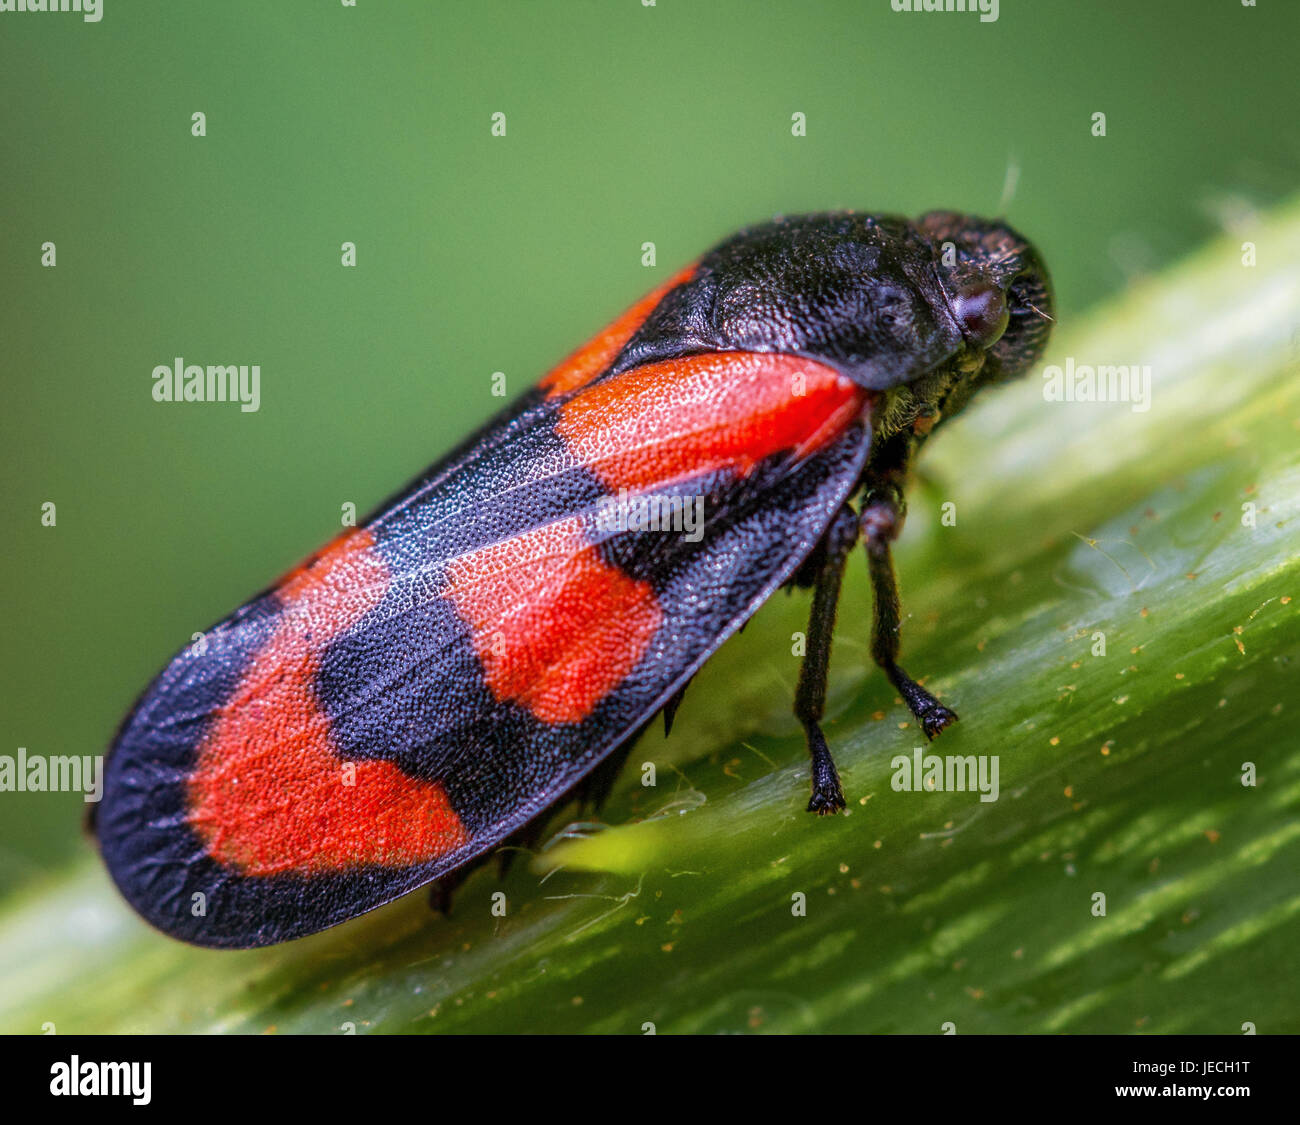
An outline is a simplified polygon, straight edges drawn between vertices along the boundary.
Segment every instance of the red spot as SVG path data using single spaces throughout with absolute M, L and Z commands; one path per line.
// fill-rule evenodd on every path
M 278 589 L 283 608 L 277 631 L 258 655 L 199 747 L 197 766 L 188 781 L 188 820 L 213 859 L 248 876 L 334 871 L 364 864 L 408 865 L 450 852 L 469 840 L 441 785 L 412 779 L 390 762 L 341 760 L 332 742 L 329 720 L 316 699 L 314 687 L 322 647 L 380 602 L 387 585 L 387 571 L 365 529 L 346 534 L 283 580 Z
M 491 690 L 498 700 L 518 702 L 546 723 L 578 723 L 587 717 L 602 698 L 618 686 L 641 659 L 663 617 L 652 587 L 606 564 L 585 540 L 579 520 L 569 517 L 464 555 L 450 564 L 448 596 L 472 630 L 475 647 Z
M 636 303 L 595 337 L 564 360 L 541 379 L 540 384 L 552 398 L 565 394 L 585 385 L 604 371 L 668 292 L 689 280 L 695 271 L 695 265 L 690 265 Z
M 726 352 L 705 354 L 639 367 L 589 387 L 562 406 L 557 427 L 574 457 L 613 491 L 659 488 L 675 480 L 712 471 L 729 470 L 743 477 L 761 459 L 786 449 L 805 457 L 835 439 L 862 411 L 873 395 L 827 366 L 805 358 L 781 354 Z

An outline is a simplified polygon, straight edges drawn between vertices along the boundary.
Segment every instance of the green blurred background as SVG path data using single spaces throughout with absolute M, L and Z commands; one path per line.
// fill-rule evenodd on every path
M 684 0 L 447 4 L 326 0 L 195 4 L 108 0 L 99 24 L 71 15 L 0 13 L 2 354 L 5 400 L 0 420 L 6 542 L 0 564 L 0 753 L 99 754 L 131 700 L 174 650 L 336 532 L 344 502 L 370 509 L 502 404 L 489 393 L 492 372 L 505 371 L 512 395 L 668 273 L 738 226 L 778 213 L 846 207 L 914 214 L 937 206 L 996 214 L 1013 179 L 1007 216 L 1041 247 L 1055 275 L 1061 321 L 1293 191 L 1300 166 L 1294 60 L 1300 5 L 1274 0 L 1087 3 L 1077 0 L 1003 0 L 999 19 L 892 13 L 888 0 L 688 3 Z M 0 795 L 0 894 L 33 885 L 86 852 L 79 795 Z M 150 372 L 179 355 L 195 363 L 261 364 L 261 409 L 154 403 Z M 340 266 L 342 242 L 357 243 L 357 268 Z M 57 268 L 41 268 L 43 242 L 57 243 Z M 57 527 L 41 527 L 42 502 L 57 503 Z M 1091 135 L 1093 112 L 1107 113 L 1107 137 Z M 206 113 L 207 137 L 191 136 L 193 112 Z M 657 244 L 657 267 L 640 265 L 645 241 Z M 495 111 L 507 114 L 507 136 L 489 134 Z M 806 114 L 807 136 L 791 136 L 794 112 Z

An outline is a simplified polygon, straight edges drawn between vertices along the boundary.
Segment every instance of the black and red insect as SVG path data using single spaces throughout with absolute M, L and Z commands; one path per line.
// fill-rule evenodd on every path
M 812 587 L 811 623 L 794 705 L 812 756 L 811 812 L 834 813 L 845 801 L 820 723 L 839 586 L 852 546 L 864 538 L 875 599 L 872 653 L 930 738 L 957 717 L 897 665 L 900 612 L 889 547 L 902 525 L 904 479 L 920 444 L 983 387 L 1023 374 L 1042 350 L 1052 321 L 1049 277 L 1036 251 L 1008 226 L 945 211 L 915 221 L 847 212 L 783 219 L 738 233 L 650 294 L 374 515 L 208 631 L 162 670 L 126 719 L 110 752 L 95 831 L 110 873 L 129 902 L 158 929 L 199 945 L 247 948 L 314 933 L 465 868 L 576 789 L 604 790 L 637 734 L 661 711 L 667 724 L 695 670 L 782 585 Z M 682 504 L 702 500 L 702 527 L 607 518 L 613 498 L 680 515 Z

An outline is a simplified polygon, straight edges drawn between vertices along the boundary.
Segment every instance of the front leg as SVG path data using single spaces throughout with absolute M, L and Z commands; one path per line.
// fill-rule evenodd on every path
M 897 662 L 900 640 L 901 611 L 890 545 L 900 532 L 903 518 L 903 505 L 901 492 L 896 485 L 888 484 L 870 491 L 861 515 L 861 528 L 867 553 L 874 600 L 872 650 L 873 659 L 883 669 L 918 721 L 927 738 L 931 740 L 958 718 L 957 714 L 942 704 L 908 675 Z

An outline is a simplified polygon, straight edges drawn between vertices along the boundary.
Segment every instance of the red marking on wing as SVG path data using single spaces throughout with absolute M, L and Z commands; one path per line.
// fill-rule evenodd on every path
M 564 360 L 540 380 L 540 386 L 547 390 L 549 397 L 554 398 L 580 388 L 603 372 L 669 291 L 689 280 L 695 271 L 695 265 L 687 267 L 632 306 L 595 337 Z
M 712 471 L 730 470 L 743 477 L 764 457 L 789 449 L 802 458 L 832 441 L 862 412 L 872 395 L 829 367 L 809 359 L 783 354 L 725 352 L 705 354 L 642 366 L 590 386 L 561 406 L 557 427 L 574 457 L 613 491 L 657 488 L 682 478 Z
M 547 724 L 581 722 L 608 693 L 617 687 L 640 660 L 663 617 L 652 587 L 604 563 L 584 537 L 580 521 L 569 517 L 464 555 L 448 565 L 448 596 L 471 629 L 489 687 L 499 700 L 518 702 Z
M 343 761 L 332 743 L 329 721 L 313 690 L 321 651 L 328 641 L 355 623 L 381 600 L 389 577 L 370 534 L 363 529 L 344 535 L 283 580 L 278 589 L 283 608 L 277 631 L 258 655 L 199 747 L 197 766 L 188 780 L 188 820 L 213 859 L 248 876 L 334 871 L 364 864 L 406 865 L 446 854 L 469 840 L 441 785 L 410 778 L 389 761 Z

